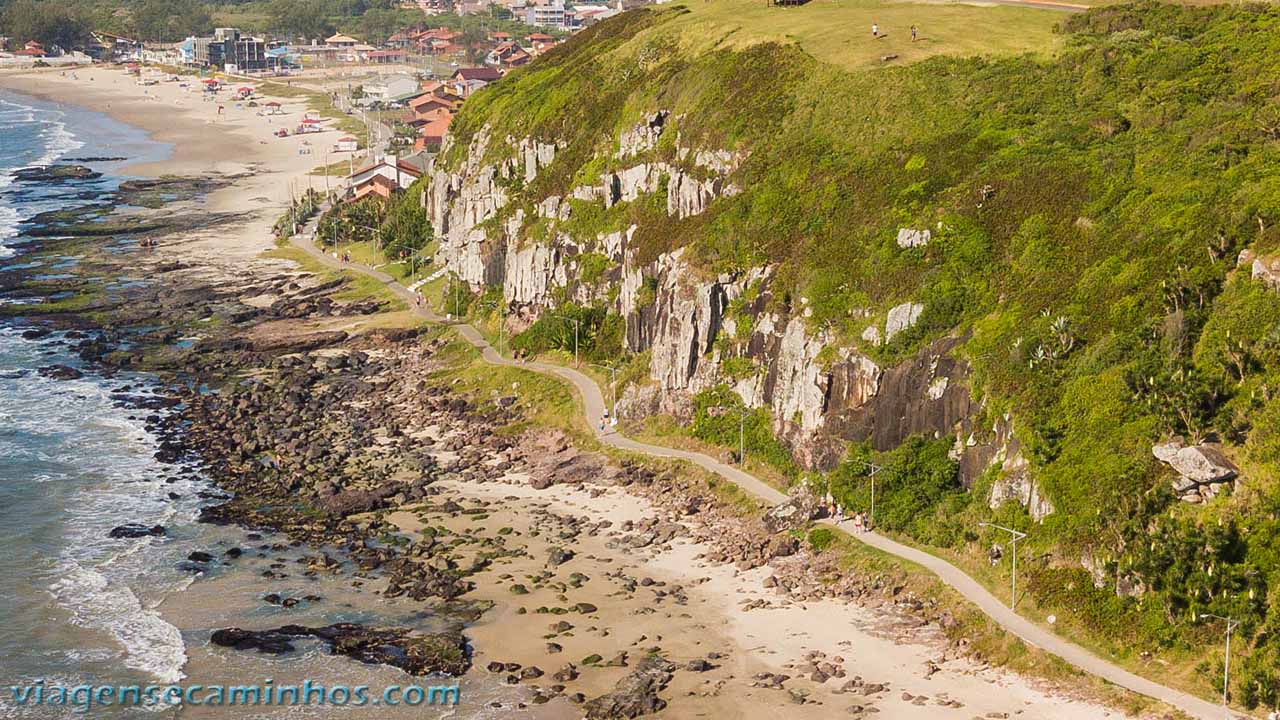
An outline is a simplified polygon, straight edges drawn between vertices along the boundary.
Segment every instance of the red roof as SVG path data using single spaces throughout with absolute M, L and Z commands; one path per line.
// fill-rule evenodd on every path
M 357 141 L 357 138 L 350 136 L 344 136 L 346 137 L 339 138 L 338 142 L 353 142 Z
M 403 56 L 405 53 L 401 50 L 378 50 L 367 53 L 367 57 L 371 58 L 390 57 L 394 57 Z
M 501 71 L 494 68 L 486 67 L 478 67 L 474 68 L 459 68 L 453 75 L 454 79 L 469 80 L 494 81 L 502 77 Z

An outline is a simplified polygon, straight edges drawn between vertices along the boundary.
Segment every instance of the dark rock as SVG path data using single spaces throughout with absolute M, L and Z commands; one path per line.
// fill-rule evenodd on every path
M 631 719 L 658 712 L 666 708 L 667 702 L 657 695 L 671 680 L 675 665 L 658 656 L 652 655 L 643 659 L 634 671 L 620 680 L 612 691 L 585 703 L 584 707 L 586 720 L 613 720 L 619 718 Z
M 386 664 L 418 676 L 436 673 L 459 677 L 471 666 L 465 638 L 459 633 L 420 634 L 409 628 L 370 628 L 349 622 L 320 627 L 286 625 L 272 630 L 254 631 L 232 628 L 215 631 L 211 637 L 212 644 L 243 650 L 255 649 L 261 652 L 275 654 L 293 651 L 292 639 L 311 637 L 325 641 L 333 654 L 343 655 L 367 664 Z
M 557 547 L 551 549 L 548 559 L 548 565 L 557 566 L 569 561 L 574 557 L 574 551 Z
M 147 526 L 135 523 L 131 523 L 113 528 L 109 533 L 109 537 L 118 539 L 125 538 L 138 538 L 152 536 L 161 536 L 165 535 L 165 529 L 162 525 Z
M 74 368 L 64 365 L 57 364 L 38 368 L 37 371 L 41 376 L 56 380 L 71 380 L 83 378 L 84 373 Z

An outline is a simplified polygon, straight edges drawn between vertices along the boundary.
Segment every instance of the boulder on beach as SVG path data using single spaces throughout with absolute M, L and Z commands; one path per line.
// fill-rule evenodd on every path
M 456 677 L 466 672 L 471 665 L 466 639 L 458 632 L 423 634 L 409 628 L 372 628 L 353 623 L 339 623 L 322 627 L 287 625 L 275 629 L 259 631 L 231 628 L 216 630 L 210 637 L 214 645 L 241 650 L 254 650 L 269 654 L 282 654 L 295 650 L 293 640 L 311 638 L 326 642 L 333 654 L 347 656 L 367 664 L 387 664 L 416 676 L 438 673 Z
M 662 711 L 668 703 L 657 695 L 671 680 L 676 666 L 658 655 L 650 655 L 641 660 L 636 670 L 619 680 L 613 691 L 589 701 L 584 705 L 585 717 L 589 720 L 613 720 L 621 718 L 632 719 Z
M 138 538 L 153 536 L 164 536 L 166 531 L 164 527 L 160 525 L 148 526 L 137 523 L 131 523 L 118 526 L 109 531 L 108 536 L 115 539 Z
M 71 380 L 83 378 L 83 372 L 69 366 L 59 364 L 55 364 L 38 368 L 37 371 L 41 376 L 56 380 Z

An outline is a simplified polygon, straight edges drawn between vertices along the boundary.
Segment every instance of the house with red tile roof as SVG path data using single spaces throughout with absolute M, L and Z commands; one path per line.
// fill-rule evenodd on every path
M 507 41 L 501 43 L 488 53 L 484 63 L 493 67 L 507 69 L 521 66 L 526 64 L 532 60 L 532 55 L 513 41 Z

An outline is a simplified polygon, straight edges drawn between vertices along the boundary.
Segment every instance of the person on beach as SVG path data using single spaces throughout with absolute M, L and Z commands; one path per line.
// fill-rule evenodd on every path
M 879 38 L 879 29 L 877 23 L 873 23 L 872 28 L 872 32 L 873 38 Z
M 910 29 L 911 37 L 911 42 L 915 42 L 917 39 L 917 35 L 918 31 L 916 26 L 912 25 Z

